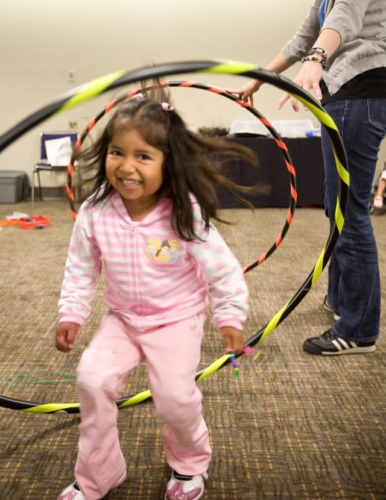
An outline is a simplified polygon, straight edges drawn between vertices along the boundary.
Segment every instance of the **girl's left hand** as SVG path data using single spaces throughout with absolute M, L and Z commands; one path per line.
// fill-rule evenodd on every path
M 232 349 L 236 356 L 242 352 L 243 344 L 243 332 L 232 327 L 225 327 L 220 329 L 223 336 L 224 342 L 225 352 L 227 352 L 227 349 Z
M 318 100 L 321 101 L 322 99 L 322 94 L 319 83 L 322 76 L 322 72 L 323 68 L 321 64 L 317 61 L 306 61 L 303 65 L 298 75 L 293 81 L 308 92 L 313 89 L 315 93 Z M 284 103 L 290 98 L 292 106 L 295 112 L 299 112 L 299 104 L 297 100 L 288 93 L 285 93 L 278 103 L 278 109 L 281 109 Z M 309 109 L 304 105 L 305 110 Z

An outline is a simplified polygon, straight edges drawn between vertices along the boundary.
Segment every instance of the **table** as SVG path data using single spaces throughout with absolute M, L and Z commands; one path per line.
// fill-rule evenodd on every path
M 288 207 L 290 199 L 290 188 L 289 175 L 280 149 L 273 138 L 255 137 L 229 137 L 228 140 L 244 145 L 254 151 L 258 158 L 259 165 L 255 167 L 245 160 L 241 159 L 230 159 L 225 162 L 224 169 L 226 176 L 238 184 L 243 186 L 266 185 L 272 188 L 269 194 L 241 195 L 252 203 L 255 208 L 270 207 Z M 283 139 L 287 147 L 296 172 L 298 197 L 297 206 L 309 206 L 324 207 L 324 171 L 320 137 L 309 138 Z M 221 208 L 239 208 L 246 206 L 223 192 L 217 192 Z

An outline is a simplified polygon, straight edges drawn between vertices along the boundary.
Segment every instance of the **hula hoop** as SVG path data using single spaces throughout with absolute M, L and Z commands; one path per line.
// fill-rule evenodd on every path
M 334 121 L 325 111 L 317 100 L 297 85 L 286 78 L 246 63 L 239 62 L 199 61 L 166 64 L 128 72 L 122 71 L 97 79 L 62 96 L 52 103 L 31 115 L 0 137 L 0 152 L 29 130 L 54 114 L 68 109 L 90 98 L 112 89 L 138 81 L 170 75 L 198 72 L 239 75 L 269 83 L 291 95 L 301 102 L 315 115 L 325 128 L 333 149 L 339 178 L 339 188 L 335 216 L 335 221 L 325 245 L 314 267 L 298 291 L 267 324 L 245 343 L 245 346 L 254 346 L 268 335 L 295 309 L 315 284 L 329 260 L 343 227 L 349 192 L 349 176 L 347 160 L 343 144 Z M 0 406 L 11 409 L 32 413 L 79 413 L 79 403 L 57 404 L 42 404 L 17 400 L 0 396 Z M 202 380 L 230 362 L 230 354 L 223 356 L 196 374 L 196 380 Z M 151 396 L 150 390 L 145 390 L 134 396 L 119 399 L 116 403 L 119 409 L 148 400 Z
M 192 88 L 197 88 L 221 95 L 245 108 L 255 116 L 269 130 L 280 149 L 283 155 L 290 179 L 290 204 L 286 218 L 285 224 L 277 237 L 274 244 L 266 251 L 257 260 L 243 268 L 244 273 L 249 271 L 260 265 L 269 257 L 270 257 L 279 246 L 287 233 L 293 219 L 297 199 L 296 180 L 296 173 L 287 148 L 280 136 L 269 121 L 250 104 L 242 101 L 233 95 L 219 88 L 205 84 L 190 81 L 182 82 L 175 81 L 175 82 L 166 81 L 159 84 L 162 86 Z M 100 112 L 91 120 L 78 139 L 75 146 L 79 150 L 81 146 L 91 131 L 100 120 L 110 111 L 127 100 L 133 97 L 145 89 L 138 87 L 129 92 L 113 100 Z M 76 219 L 75 197 L 72 188 L 72 182 L 74 171 L 73 166 L 70 161 L 68 168 L 68 182 L 66 188 L 69 199 L 71 213 L 74 219 Z

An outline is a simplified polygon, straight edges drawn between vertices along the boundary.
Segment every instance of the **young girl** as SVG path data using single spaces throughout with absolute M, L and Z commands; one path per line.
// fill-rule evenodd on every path
M 235 185 L 220 174 L 213 154 L 241 155 L 255 163 L 254 154 L 239 145 L 213 139 L 203 139 L 188 130 L 172 106 L 142 96 L 131 100 L 119 108 L 96 143 L 86 152 L 76 154 L 73 160 L 83 159 L 97 171 L 93 194 L 80 208 L 70 244 L 60 302 L 60 322 L 56 335 L 56 348 L 65 353 L 73 349 L 77 332 L 91 310 L 90 305 L 104 260 L 106 277 L 104 300 L 109 310 L 81 358 L 77 371 L 77 386 L 81 410 L 79 450 L 75 470 L 76 481 L 61 493 L 59 500 L 99 500 L 127 478 L 125 461 L 118 442 L 116 399 L 124 388 L 128 372 L 143 361 L 147 361 L 148 381 L 155 407 L 155 415 L 166 423 L 163 436 L 167 462 L 173 471 L 165 493 L 165 500 L 196 499 L 202 498 L 211 452 L 207 428 L 201 413 L 201 394 L 194 381 L 199 360 L 209 285 L 214 325 L 222 332 L 225 347 L 240 353 L 243 342 L 242 325 L 248 313 L 248 292 L 240 265 L 210 220 L 218 220 L 215 186 L 219 186 L 238 199 Z

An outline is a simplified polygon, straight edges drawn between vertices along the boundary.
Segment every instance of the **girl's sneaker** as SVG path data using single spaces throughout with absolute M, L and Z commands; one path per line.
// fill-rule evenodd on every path
M 172 477 L 167 484 L 165 496 L 165 500 L 198 500 L 203 496 L 204 492 L 204 479 L 208 479 L 208 474 L 204 473 L 200 475 L 193 476 L 191 480 L 182 481 L 175 478 L 174 473 L 172 473 Z
M 85 500 L 85 498 L 81 492 L 78 486 L 76 481 L 73 483 L 64 490 L 60 495 L 57 500 Z M 117 487 L 121 485 L 127 478 L 127 471 L 125 468 L 125 470 L 121 477 L 114 484 L 112 488 L 112 489 Z

